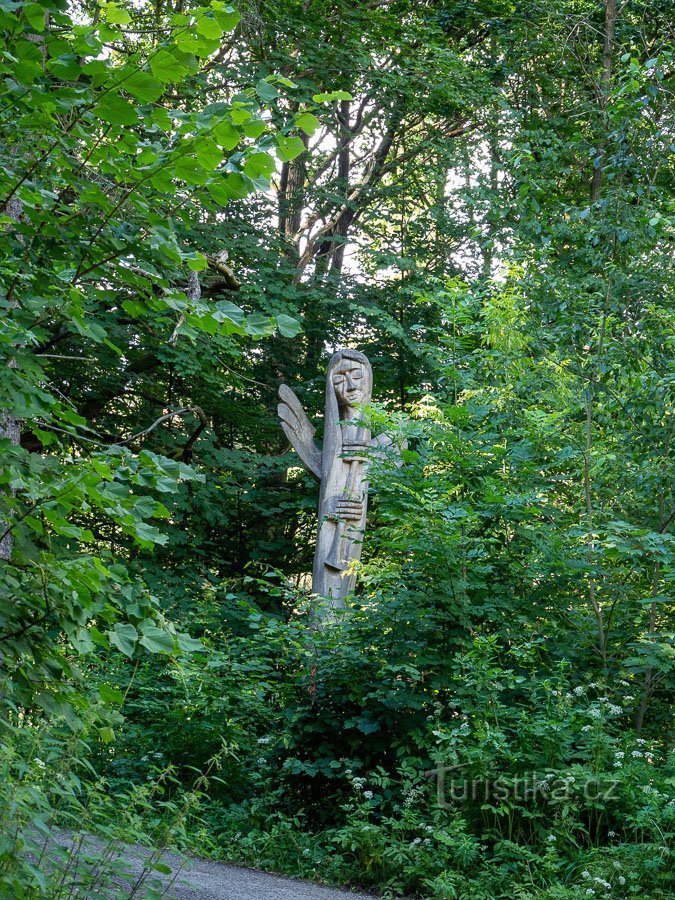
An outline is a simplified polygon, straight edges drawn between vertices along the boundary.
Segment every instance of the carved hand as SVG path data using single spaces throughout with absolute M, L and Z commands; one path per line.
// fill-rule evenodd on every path
M 342 458 L 349 458 L 366 459 L 370 448 L 369 444 L 362 441 L 355 441 L 351 442 L 347 441 L 343 441 L 342 448 Z
M 331 505 L 331 510 L 332 514 L 335 518 L 347 521 L 352 520 L 360 520 L 363 514 L 364 508 L 364 503 L 362 499 L 353 499 L 341 497 L 335 497 Z

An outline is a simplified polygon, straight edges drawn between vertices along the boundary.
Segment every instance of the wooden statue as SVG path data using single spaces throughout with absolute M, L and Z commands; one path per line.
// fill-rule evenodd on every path
M 366 522 L 368 491 L 368 454 L 375 448 L 383 448 L 393 442 L 384 435 L 374 441 L 358 407 L 370 401 L 372 393 L 372 369 L 366 355 L 355 350 L 340 350 L 330 360 L 326 381 L 323 448 L 319 449 L 314 440 L 315 429 L 307 417 L 295 393 L 286 385 L 280 386 L 278 412 L 283 430 L 305 466 L 320 483 L 318 535 L 314 560 L 312 588 L 314 593 L 329 600 L 329 607 L 344 607 L 344 598 L 354 590 L 356 576 L 354 564 L 359 561 Z

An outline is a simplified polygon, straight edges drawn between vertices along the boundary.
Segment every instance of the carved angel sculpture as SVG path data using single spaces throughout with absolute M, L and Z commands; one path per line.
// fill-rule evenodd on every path
M 366 356 L 358 351 L 341 350 L 332 357 L 327 371 L 323 446 L 320 450 L 314 439 L 315 429 L 307 417 L 295 393 L 286 385 L 280 385 L 278 412 L 284 432 L 305 466 L 320 483 L 318 535 L 314 560 L 312 588 L 314 593 L 328 599 L 331 607 L 343 607 L 345 597 L 354 591 L 355 577 L 353 563 L 359 560 L 366 523 L 368 492 L 368 450 L 392 443 L 385 435 L 372 441 L 370 431 L 362 422 L 358 406 L 370 402 L 372 392 L 372 369 Z

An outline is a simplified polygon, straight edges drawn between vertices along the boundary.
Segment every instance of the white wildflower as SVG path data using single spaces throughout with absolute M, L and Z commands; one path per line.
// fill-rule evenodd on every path
M 369 800 L 373 798 L 373 793 L 374 792 L 368 790 L 364 791 L 363 795 L 366 800 Z
M 590 873 L 588 870 L 584 870 L 582 873 L 582 877 L 585 879 L 587 879 L 591 877 Z
M 271 741 L 271 737 L 267 736 L 263 736 L 265 737 L 260 737 L 257 742 L 260 745 L 266 745 L 270 743 Z
M 556 836 L 552 834 L 547 837 L 547 841 L 550 842 L 555 842 L 556 840 Z
M 45 763 L 39 758 L 35 757 L 33 761 L 35 765 L 42 769 L 45 769 L 46 767 Z
M 585 692 L 585 688 L 582 686 L 578 686 L 574 688 L 573 693 L 577 696 L 582 696 Z
M 626 881 L 625 877 L 623 876 L 619 876 L 618 881 L 621 886 L 625 885 Z
M 607 708 L 608 712 L 612 714 L 617 715 L 623 712 L 622 707 L 614 704 L 608 704 Z
M 582 732 L 587 732 L 591 730 L 592 730 L 592 725 L 589 724 L 582 727 Z
M 625 755 L 625 751 L 615 751 L 614 756 L 618 759 L 623 759 Z
M 640 751 L 635 750 L 631 752 L 631 756 L 634 758 L 643 758 L 643 753 Z

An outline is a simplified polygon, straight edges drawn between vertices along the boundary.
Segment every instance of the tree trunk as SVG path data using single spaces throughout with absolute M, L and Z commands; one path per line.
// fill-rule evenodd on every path
M 0 411 L 0 440 L 9 440 L 13 446 L 19 446 L 21 434 L 21 421 L 13 415 L 11 410 L 5 409 Z M 9 518 L 4 520 L 0 516 L 0 560 L 10 561 L 12 555 L 13 547 L 13 535 Z M 15 222 L 19 224 L 22 214 L 24 204 L 14 195 L 6 204 L 3 209 L 3 213 Z M 10 359 L 8 365 L 12 368 L 16 367 L 15 359 Z M 16 301 L 12 300 L 10 306 L 17 307 Z
M 606 0 L 605 7 L 604 39 L 603 43 L 602 64 L 599 91 L 599 100 L 603 133 L 602 139 L 599 143 L 597 156 L 594 163 L 591 185 L 591 201 L 596 203 L 599 199 L 603 177 L 604 161 L 606 146 L 606 135 L 608 130 L 607 107 L 611 87 L 612 67 L 612 59 L 617 17 L 616 0 Z

